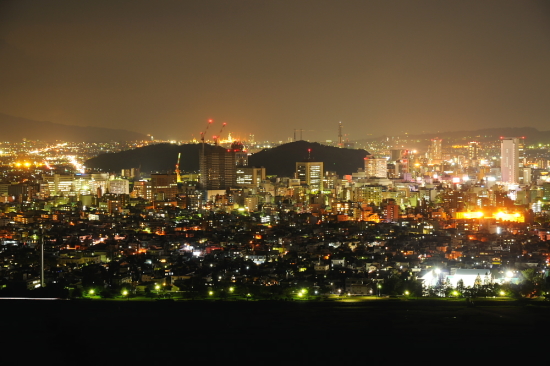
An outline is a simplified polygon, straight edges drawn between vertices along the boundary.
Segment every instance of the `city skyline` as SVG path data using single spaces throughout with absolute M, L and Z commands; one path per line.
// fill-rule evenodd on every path
M 161 139 L 199 139 L 209 117 L 216 121 L 208 133 L 214 135 L 226 121 L 225 132 L 245 140 L 250 132 L 259 140 L 288 140 L 298 128 L 304 139 L 317 141 L 338 140 L 338 123 L 342 121 L 344 138 L 365 138 L 394 133 L 429 133 L 497 127 L 532 127 L 545 130 L 550 115 L 548 83 L 550 79 L 549 10 L 547 2 L 452 3 L 428 1 L 406 2 L 293 2 L 263 3 L 242 1 L 168 2 L 159 5 L 143 1 L 123 2 L 47 2 L 5 1 L 0 6 L 0 112 L 18 117 L 71 125 L 119 128 L 157 136 Z

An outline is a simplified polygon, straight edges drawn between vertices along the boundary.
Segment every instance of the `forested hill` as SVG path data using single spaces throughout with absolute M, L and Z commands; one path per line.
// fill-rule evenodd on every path
M 160 144 L 151 145 L 131 150 L 114 153 L 103 154 L 86 161 L 85 166 L 91 168 L 100 169 L 104 171 L 117 172 L 122 169 L 131 168 L 140 168 L 142 172 L 174 172 L 179 153 L 181 153 L 180 166 L 180 171 L 185 172 L 198 172 L 199 168 L 199 153 L 202 144 L 192 144 L 180 145 L 164 143 Z
M 306 161 L 310 155 L 311 161 L 324 162 L 324 171 L 334 171 L 340 176 L 357 172 L 358 168 L 364 168 L 364 159 L 368 152 L 361 149 L 352 149 L 332 147 L 313 142 L 301 141 L 297 141 L 261 151 L 249 157 L 249 166 L 265 166 L 267 175 L 288 176 L 293 176 L 296 168 L 296 162 Z M 310 154 L 307 149 L 311 150 Z
M 308 158 L 308 149 L 311 149 L 311 160 L 324 162 L 324 171 L 336 171 L 338 175 L 350 174 L 364 167 L 364 158 L 368 152 L 364 150 L 358 150 L 339 148 L 303 141 L 297 141 L 261 151 L 249 157 L 249 166 L 265 167 L 267 175 L 288 176 L 293 176 L 295 171 L 295 162 L 302 161 Z M 178 153 L 181 153 L 180 170 L 184 172 L 199 172 L 199 156 L 202 148 L 201 144 L 176 145 L 167 143 L 146 146 L 141 148 L 115 153 L 103 154 L 89 160 L 85 163 L 86 167 L 116 172 L 124 168 L 136 168 L 140 167 L 142 172 L 173 172 L 177 161 Z M 206 149 L 223 148 L 206 145 Z

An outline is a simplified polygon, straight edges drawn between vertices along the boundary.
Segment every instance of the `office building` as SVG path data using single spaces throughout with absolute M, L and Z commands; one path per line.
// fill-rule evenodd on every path
M 365 176 L 368 178 L 387 178 L 387 160 L 382 158 L 375 158 L 368 156 L 365 160 Z
M 261 168 L 242 166 L 236 166 L 236 186 L 245 188 L 248 187 L 259 187 L 261 182 L 266 179 L 266 173 L 265 168 L 261 167 Z
M 306 162 L 296 162 L 296 178 L 300 180 L 300 184 L 309 186 L 310 191 L 314 192 L 318 192 L 323 190 L 323 178 L 324 166 L 323 162 L 304 161 Z

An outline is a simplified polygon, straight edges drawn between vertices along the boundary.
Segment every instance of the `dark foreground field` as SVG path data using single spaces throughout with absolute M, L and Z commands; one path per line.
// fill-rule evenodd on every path
M 476 307 L 468 307 L 465 302 L 449 302 L 424 300 L 359 302 L 353 303 L 329 302 L 135 302 L 0 300 L 2 364 L 104 365 L 225 364 L 333 364 L 337 363 L 366 364 L 382 361 L 387 363 L 432 364 L 478 363 L 482 361 L 510 360 L 519 357 L 546 364 L 550 342 L 550 304 L 546 302 L 476 302 Z

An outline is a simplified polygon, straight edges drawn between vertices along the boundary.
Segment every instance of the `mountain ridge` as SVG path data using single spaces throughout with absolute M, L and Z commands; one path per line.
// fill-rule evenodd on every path
M 88 142 L 129 141 L 138 141 L 146 139 L 146 135 L 132 131 L 89 126 L 84 127 L 67 125 L 46 121 L 39 121 L 8 115 L 0 112 L 0 128 L 2 131 L 2 140 L 11 142 L 20 141 L 24 139 L 31 140 L 49 141 Z

